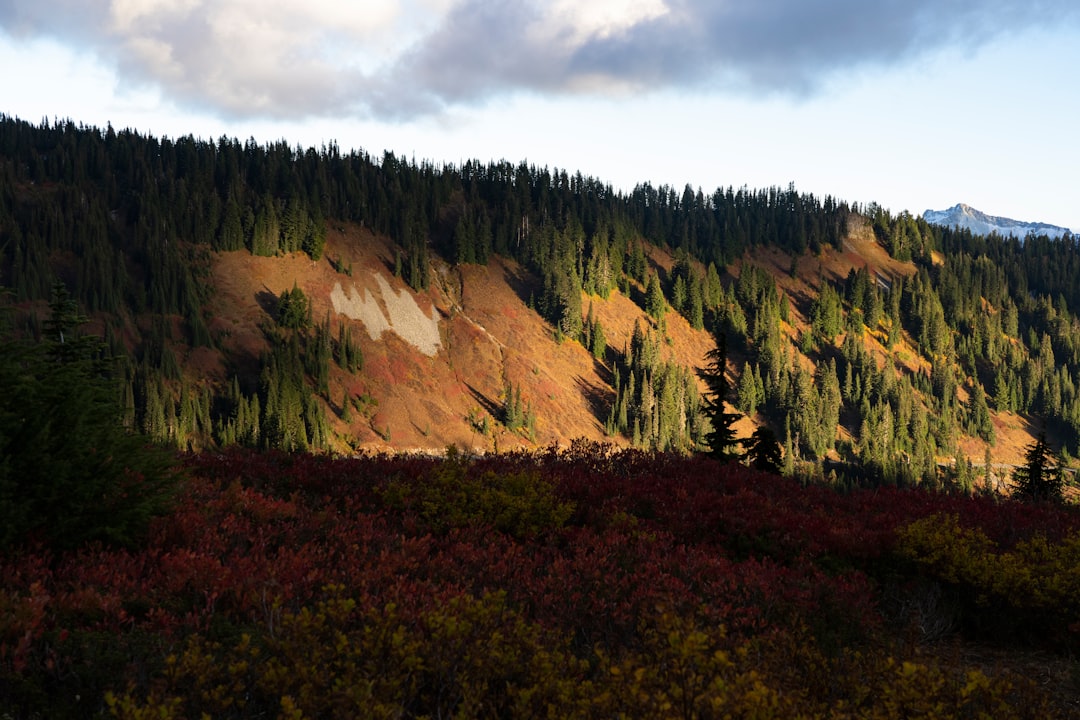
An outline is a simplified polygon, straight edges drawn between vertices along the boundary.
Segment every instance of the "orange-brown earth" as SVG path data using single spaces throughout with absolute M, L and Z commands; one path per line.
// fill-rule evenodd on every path
M 435 259 L 429 290 L 415 294 L 393 274 L 394 248 L 388 241 L 359 226 L 331 222 L 324 257 L 315 263 L 303 254 L 271 258 L 254 257 L 244 251 L 214 254 L 211 277 L 215 287 L 211 327 L 231 364 L 253 366 L 267 345 L 260 327 L 271 322 L 275 297 L 296 285 L 309 297 L 315 321 L 329 317 L 335 338 L 340 323 L 348 323 L 365 356 L 364 371 L 352 376 L 333 366 L 328 414 L 342 439 L 336 450 L 444 450 L 449 444 L 478 451 L 565 444 L 578 437 L 626 442 L 605 437 L 604 422 L 611 400 L 610 371 L 576 342 L 557 342 L 550 326 L 527 305 L 542 292 L 537 279 L 513 261 L 495 257 L 487 266 L 453 266 Z M 795 276 L 790 275 L 791 257 L 779 249 L 765 249 L 743 259 L 767 270 L 788 297 L 792 313 L 783 330 L 793 340 L 807 326 L 809 307 L 822 279 L 839 281 L 862 266 L 887 282 L 916 271 L 913 265 L 890 258 L 866 227 L 853 227 L 841 248 L 826 247 L 819 255 L 799 257 Z M 427 355 L 407 330 L 383 332 L 377 339 L 371 336 L 364 321 L 337 311 L 331 299 L 335 284 L 358 300 L 370 293 L 369 317 L 376 307 L 384 324 L 395 317 L 389 305 L 413 302 L 418 317 L 436 317 L 439 345 L 434 355 Z M 645 328 L 653 325 L 638 305 L 615 290 L 607 300 L 583 295 L 582 307 L 602 324 L 609 347 L 620 350 L 628 343 L 635 321 Z M 679 314 L 668 312 L 663 353 L 685 366 L 698 367 L 713 343 L 707 332 L 694 330 Z M 991 451 L 994 463 L 1019 463 L 1034 431 L 1026 418 L 1007 413 L 994 416 L 998 439 Z M 535 436 L 507 432 L 496 420 L 508 383 L 517 387 L 536 415 Z M 221 354 L 204 351 L 189 352 L 184 359 L 191 375 L 205 381 L 224 381 L 232 371 Z M 872 333 L 865 340 L 880 362 L 911 370 L 928 368 L 906 336 L 891 355 Z M 976 463 L 983 462 L 985 443 L 964 437 L 959 448 Z M 348 424 L 340 420 L 341 397 L 365 399 Z M 674 259 L 662 250 L 650 248 L 649 259 L 656 268 L 670 269 Z M 738 436 L 750 435 L 758 418 L 743 418 L 735 425 Z M 742 365 L 742 357 L 731 356 L 732 380 Z M 743 263 L 739 262 L 728 269 L 736 277 Z M 332 262 L 351 271 L 338 273 Z

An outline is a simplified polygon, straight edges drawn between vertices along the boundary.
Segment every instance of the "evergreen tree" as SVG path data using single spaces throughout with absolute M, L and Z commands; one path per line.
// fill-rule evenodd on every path
M 704 299 L 705 307 L 710 310 L 715 310 L 720 306 L 724 299 L 724 289 L 715 263 L 710 262 L 706 272 L 706 277 L 704 285 Z
M 587 292 L 594 293 L 605 299 L 609 297 L 615 279 L 607 245 L 603 240 L 594 238 L 591 252 L 585 275 L 585 288 Z
M 310 323 L 310 309 L 307 297 L 295 283 L 291 290 L 283 291 L 278 301 L 278 323 L 284 327 L 299 330 L 307 328 Z
M 50 313 L 44 324 L 43 337 L 52 359 L 59 363 L 94 360 L 100 356 L 104 349 L 103 344 L 99 338 L 82 334 L 80 329 L 89 319 L 79 311 L 77 304 L 63 283 L 57 282 L 53 287 L 49 305 Z
M 783 453 L 783 461 L 782 474 L 789 477 L 793 474 L 795 465 L 795 446 L 792 438 L 790 426 L 790 415 L 785 417 L 785 437 Z
M 215 249 L 223 251 L 233 251 L 242 249 L 244 245 L 244 236 L 239 205 L 234 197 L 230 196 L 226 204 L 225 209 L 214 245 Z
M 761 426 L 754 431 L 750 438 L 743 442 L 745 449 L 744 457 L 750 466 L 760 471 L 779 475 L 781 471 L 782 455 L 781 447 L 773 431 L 768 426 Z
M 505 427 L 511 431 L 517 431 L 523 428 L 529 429 L 528 417 L 530 410 L 522 398 L 520 387 L 508 382 L 503 393 L 504 399 L 502 413 L 502 420 Z
M 67 320 L 81 316 L 59 295 L 54 304 L 53 333 L 41 343 L 17 339 L 5 319 L 0 317 L 0 455 L 0 550 L 31 540 L 43 540 L 56 547 L 74 547 L 91 540 L 129 545 L 139 541 L 152 516 L 167 510 L 177 478 L 170 455 L 124 427 L 117 384 L 107 365 L 77 348 L 91 348 L 91 342 L 73 342 L 78 335 L 78 326 L 66 326 Z
M 345 322 L 341 322 L 339 326 L 338 339 L 335 347 L 336 351 L 336 362 L 340 368 L 354 374 L 363 369 L 363 352 L 359 345 L 353 340 L 351 327 Z
M 548 271 L 545 277 L 544 293 L 541 301 L 542 313 L 555 327 L 557 334 L 576 340 L 581 336 L 584 326 L 582 316 L 581 285 L 580 278 L 574 270 L 564 272 L 559 267 Z
M 255 220 L 252 233 L 251 248 L 252 254 L 259 256 L 275 256 L 280 250 L 281 232 L 276 203 L 268 193 L 264 198 Z
M 1013 494 L 1017 498 L 1029 501 L 1061 502 L 1062 497 L 1063 478 L 1062 469 L 1054 461 L 1054 456 L 1047 443 L 1044 430 L 1039 432 L 1037 439 L 1025 449 L 1025 465 L 1015 471 Z
M 737 401 L 736 405 L 737 409 L 747 415 L 755 415 L 759 400 L 757 384 L 755 381 L 753 368 L 748 362 L 744 367 L 739 379 L 737 390 Z
M 688 291 L 689 295 L 688 304 L 687 318 L 693 328 L 700 330 L 704 328 L 705 290 L 704 283 L 696 272 L 691 274 Z
M 348 388 L 344 388 L 341 404 L 341 410 L 340 417 L 343 422 L 347 424 L 351 423 L 352 419 L 352 399 L 350 394 Z
M 330 334 L 330 319 L 328 310 L 324 323 L 316 323 L 313 336 L 308 339 L 305 351 L 305 361 L 307 373 L 314 379 L 317 392 L 322 393 L 329 401 L 329 389 L 330 367 L 332 352 L 332 346 Z
M 596 320 L 593 325 L 590 339 L 591 343 L 591 351 L 593 356 L 596 360 L 603 361 L 606 353 L 607 343 L 602 324 Z
M 477 244 L 475 229 L 470 218 L 464 212 L 459 215 L 453 234 L 454 258 L 455 262 L 459 264 L 478 263 Z
M 658 276 L 654 273 L 649 273 L 646 289 L 645 311 L 659 323 L 664 317 L 666 310 L 666 302 L 660 284 Z
M 698 370 L 698 374 L 706 384 L 708 389 L 703 400 L 703 411 L 711 423 L 711 428 L 705 436 L 710 456 L 725 461 L 729 461 L 740 457 L 737 450 L 738 442 L 735 438 L 733 424 L 739 416 L 726 411 L 724 404 L 728 394 L 729 384 L 725 374 L 727 349 L 725 336 L 721 333 L 716 335 L 716 347 L 705 354 L 706 366 Z
M 318 205 L 316 203 L 312 216 L 306 218 L 302 237 L 301 248 L 315 261 L 321 260 L 326 241 L 326 225 Z
M 984 489 L 987 493 L 996 490 L 995 486 L 993 468 L 993 460 L 989 444 L 987 444 L 984 453 L 983 465 Z
M 676 277 L 672 287 L 672 305 L 676 312 L 684 315 L 688 315 L 688 309 L 687 305 L 688 299 L 688 291 L 686 281 L 681 274 Z
M 979 437 L 989 444 L 994 444 L 996 436 L 992 420 L 986 400 L 985 393 L 980 383 L 975 379 L 973 390 L 970 395 L 968 406 L 968 432 Z
M 815 337 L 830 344 L 843 327 L 842 305 L 840 296 L 828 283 L 823 281 L 820 292 L 811 304 L 811 323 Z
M 999 412 L 1006 412 L 1013 409 L 1012 400 L 1012 390 L 1007 375 L 1007 370 L 1003 368 L 999 368 L 995 375 L 994 386 L 994 401 L 995 409 Z

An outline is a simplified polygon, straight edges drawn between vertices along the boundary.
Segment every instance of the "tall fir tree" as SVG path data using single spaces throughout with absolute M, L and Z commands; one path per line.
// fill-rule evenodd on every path
M 1025 464 L 1014 472 L 1014 496 L 1027 501 L 1036 501 L 1059 502 L 1062 498 L 1063 474 L 1059 463 L 1055 463 L 1054 457 L 1046 439 L 1045 430 L 1041 430 L 1035 441 L 1025 449 Z
M 702 403 L 704 413 L 711 423 L 711 428 L 706 435 L 706 442 L 709 448 L 708 455 L 714 458 L 725 461 L 735 460 L 739 457 L 738 442 L 735 437 L 733 425 L 738 418 L 738 414 L 726 412 L 725 401 L 729 391 L 729 384 L 725 374 L 727 357 L 726 336 L 722 333 L 716 333 L 716 346 L 705 354 L 706 365 L 698 370 L 699 377 L 705 382 L 708 389 Z
M 658 323 L 663 320 L 666 309 L 666 304 L 665 300 L 658 276 L 654 273 L 650 273 L 648 279 L 646 290 L 646 304 L 645 309 L 648 314 L 655 319 Z

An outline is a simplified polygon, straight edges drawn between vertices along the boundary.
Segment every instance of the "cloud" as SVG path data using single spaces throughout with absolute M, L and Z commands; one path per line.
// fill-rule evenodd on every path
M 820 0 L 591 0 L 367 0 L 363 3 L 334 0 L 8 0 L 0 5 L 0 27 L 16 37 L 50 36 L 96 54 L 116 68 L 121 81 L 158 86 L 171 101 L 235 117 L 294 118 L 343 115 L 406 118 L 439 113 L 455 106 L 482 103 L 509 94 L 628 93 L 687 86 L 717 92 L 813 94 L 830 78 L 852 68 L 890 65 L 948 45 L 975 48 L 1001 34 L 1077 20 L 1076 0 Z

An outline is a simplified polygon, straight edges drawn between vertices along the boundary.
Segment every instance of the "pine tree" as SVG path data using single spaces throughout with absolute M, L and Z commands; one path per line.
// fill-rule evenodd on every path
M 740 376 L 737 391 L 737 409 L 748 415 L 752 415 L 756 412 L 758 403 L 757 386 L 754 377 L 754 373 L 751 365 L 746 363 Z
M 591 351 L 593 356 L 596 360 L 603 361 L 606 353 L 607 343 L 603 328 L 599 321 L 595 321 L 591 334 Z
M 266 195 L 255 219 L 252 237 L 251 251 L 253 255 L 262 256 L 274 256 L 279 252 L 281 235 L 280 225 L 275 202 L 270 196 Z
M 838 293 L 827 283 L 823 283 L 820 292 L 811 304 L 811 323 L 815 337 L 828 343 L 832 342 L 842 329 L 843 320 L 841 299 Z
M 310 323 L 310 310 L 308 300 L 305 294 L 295 283 L 291 290 L 283 291 L 278 301 L 278 323 L 284 327 L 300 330 L 307 328 Z
M 329 389 L 330 365 L 332 354 L 332 346 L 330 334 L 330 317 L 328 311 L 324 322 L 316 324 L 313 337 L 308 338 L 305 350 L 305 362 L 307 371 L 315 382 L 316 390 L 329 400 Z
M 326 244 L 326 224 L 318 205 L 315 205 L 312 214 L 306 220 L 302 241 L 302 249 L 315 261 L 321 259 Z
M 686 281 L 680 273 L 675 279 L 672 289 L 672 305 L 676 311 L 687 316 L 687 307 L 688 293 Z
M 996 438 L 995 431 L 982 386 L 976 378 L 974 388 L 970 395 L 968 407 L 969 419 L 969 432 L 978 436 L 989 444 L 994 444 Z
M 339 367 L 351 373 L 356 373 L 363 369 L 363 356 L 362 349 L 353 340 L 350 326 L 343 321 L 339 326 L 338 340 L 336 346 L 336 360 Z
M 699 377 L 705 382 L 708 388 L 703 401 L 703 409 L 712 426 L 706 437 L 710 456 L 723 461 L 729 461 L 739 458 L 738 443 L 734 434 L 733 424 L 739 415 L 725 411 L 724 403 L 730 387 L 726 377 L 726 336 L 719 332 L 716 337 L 716 347 L 705 354 L 706 366 L 698 370 Z
M 92 360 L 100 356 L 103 350 L 103 343 L 98 337 L 81 334 L 80 327 L 89 320 L 79 311 L 76 301 L 71 296 L 63 283 L 57 281 L 52 288 L 52 296 L 49 303 L 50 313 L 44 324 L 44 336 L 51 358 L 55 361 L 61 363 Z
M 1063 475 L 1062 470 L 1054 461 L 1053 455 L 1046 440 L 1044 429 L 1039 434 L 1034 442 L 1027 447 L 1025 453 L 1025 464 L 1014 473 L 1014 482 L 1013 495 L 1021 500 L 1059 502 L 1062 498 Z
M 750 466 L 760 471 L 779 475 L 782 461 L 781 447 L 773 431 L 767 426 L 758 427 L 747 441 L 743 441 L 746 450 L 744 456 Z
M 790 413 L 785 418 L 785 435 L 783 457 L 783 475 L 790 476 L 794 473 L 795 452 L 795 448 L 791 433 Z
M 993 461 L 989 443 L 987 445 L 984 452 L 984 458 L 983 462 L 984 470 L 984 490 L 988 492 L 994 489 Z
M 994 401 L 995 409 L 1000 413 L 1012 410 L 1012 395 L 1006 369 L 1002 368 L 995 374 L 994 387 Z
M 239 205 L 231 194 L 225 206 L 225 211 L 222 216 L 221 224 L 214 242 L 215 249 L 223 251 L 231 251 L 243 249 L 244 237 Z
M 666 310 L 666 305 L 664 297 L 658 277 L 655 273 L 650 273 L 648 279 L 646 290 L 646 302 L 645 311 L 659 323 L 663 318 Z
M 505 427 L 512 432 L 527 426 L 527 419 L 528 409 L 522 398 L 520 387 L 508 382 L 504 390 L 504 402 L 502 412 L 502 420 Z
M 0 316 L 0 473 L 0 552 L 35 535 L 56 547 L 75 547 L 89 540 L 134 545 L 145 530 L 151 517 L 168 508 L 177 477 L 171 469 L 172 457 L 124 427 L 117 385 L 106 366 L 92 355 L 83 356 L 80 348 L 92 345 L 78 342 L 78 314 L 75 305 L 56 299 L 50 333 L 41 344 L 17 339 Z
M 350 394 L 348 388 L 344 388 L 342 397 L 340 419 L 347 424 L 352 422 L 352 399 Z
M 687 318 L 694 329 L 700 330 L 704 328 L 705 289 L 703 283 L 697 274 L 693 273 L 691 277 L 688 290 L 689 294 Z

